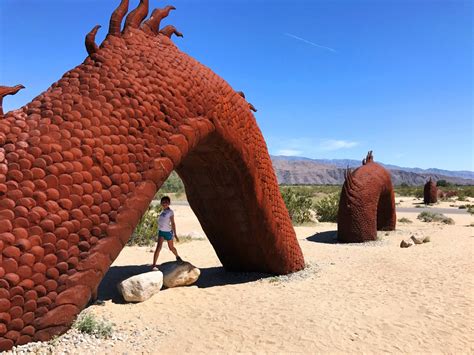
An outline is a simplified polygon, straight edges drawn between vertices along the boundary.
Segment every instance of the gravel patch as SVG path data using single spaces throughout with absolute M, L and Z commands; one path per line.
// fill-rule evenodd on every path
M 82 355 L 89 354 L 93 355 L 102 354 L 147 354 L 156 346 L 159 341 L 159 337 L 167 334 L 153 327 L 143 327 L 143 325 L 133 324 L 128 324 L 128 326 L 136 329 L 118 329 L 114 328 L 113 334 L 108 338 L 102 338 L 97 335 L 92 335 L 78 331 L 77 329 L 72 328 L 62 335 L 47 342 L 33 342 L 19 346 L 1 354 L 10 355 L 24 355 L 29 354 L 52 355 Z

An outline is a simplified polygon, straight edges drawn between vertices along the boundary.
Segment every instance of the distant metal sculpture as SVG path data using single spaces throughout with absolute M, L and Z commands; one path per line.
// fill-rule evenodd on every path
M 278 186 L 266 145 L 247 101 L 212 71 L 178 50 L 169 37 L 180 34 L 172 25 L 159 30 L 159 23 L 174 7 L 154 11 L 150 19 L 142 23 L 148 12 L 148 1 L 144 0 L 128 15 L 123 31 L 120 24 L 128 9 L 128 0 L 123 0 L 111 17 L 108 36 L 100 46 L 95 44 L 96 26 L 87 34 L 85 42 L 89 57 L 30 103 L 0 118 L 0 351 L 35 340 L 46 340 L 67 330 L 77 314 L 94 296 L 100 281 L 124 246 L 158 189 L 175 168 L 183 180 L 190 203 L 225 269 L 286 274 L 304 268 L 304 259 Z M 0 87 L 0 99 L 19 90 L 21 86 L 13 88 Z
M 435 182 L 430 177 L 429 181 L 424 185 L 424 203 L 427 204 L 432 204 L 437 202 L 438 196 L 438 189 Z
M 348 242 L 352 243 L 376 240 L 377 236 L 377 230 L 394 230 L 396 223 L 394 192 L 389 172 L 380 165 L 373 161 L 372 150 L 363 161 L 363 165 L 352 172 L 348 168 L 341 194 L 338 213 L 338 240 L 342 242 Z

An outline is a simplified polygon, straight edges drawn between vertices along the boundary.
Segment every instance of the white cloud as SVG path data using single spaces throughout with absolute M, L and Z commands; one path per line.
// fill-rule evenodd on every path
M 289 149 L 281 149 L 277 151 L 277 155 L 288 156 L 298 156 L 302 154 L 303 152 L 299 150 Z
M 349 141 L 343 140 L 338 140 L 329 139 L 321 141 L 321 142 L 319 146 L 322 150 L 331 151 L 335 150 L 351 148 L 357 146 L 358 142 Z
M 361 144 L 359 142 L 339 139 L 320 139 L 304 137 L 292 138 L 287 137 L 283 138 L 277 137 L 268 137 L 266 140 L 270 151 L 272 155 L 296 156 L 312 158 L 327 157 L 328 152 L 333 152 L 346 149 L 348 150 Z

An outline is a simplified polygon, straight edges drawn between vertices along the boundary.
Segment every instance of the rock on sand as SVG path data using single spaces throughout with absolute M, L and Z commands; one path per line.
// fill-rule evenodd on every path
M 163 284 L 168 288 L 191 285 L 197 281 L 200 275 L 200 270 L 190 263 L 185 261 L 183 262 L 168 262 L 160 265 L 160 269 L 163 273 Z
M 150 298 L 155 294 L 159 292 L 163 285 L 163 273 L 160 271 L 153 271 L 137 275 L 131 277 L 121 282 L 118 286 L 119 291 L 127 302 L 142 302 Z

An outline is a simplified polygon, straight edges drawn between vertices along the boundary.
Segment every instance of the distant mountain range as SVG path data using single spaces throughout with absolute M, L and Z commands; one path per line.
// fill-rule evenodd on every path
M 280 184 L 331 184 L 338 185 L 344 183 L 344 171 L 347 167 L 354 168 L 361 166 L 361 161 L 346 159 L 313 159 L 301 157 L 287 156 L 271 156 L 272 161 L 278 180 Z M 377 162 L 390 171 L 392 177 L 392 181 L 395 185 L 399 185 L 403 183 L 414 186 L 417 185 L 423 185 L 430 177 L 435 180 L 445 180 L 454 184 L 467 185 L 474 185 L 474 171 L 452 171 L 433 168 L 431 169 L 409 168 Z

